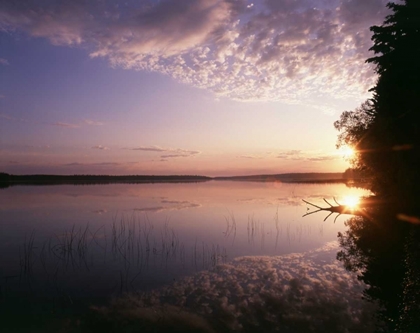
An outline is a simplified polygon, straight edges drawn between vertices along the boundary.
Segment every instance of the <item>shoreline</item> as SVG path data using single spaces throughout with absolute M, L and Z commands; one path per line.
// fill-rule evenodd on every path
M 23 185 L 69 185 L 120 184 L 135 184 L 158 183 L 193 183 L 213 181 L 236 181 L 259 182 L 303 183 L 308 184 L 337 183 L 353 184 L 360 183 L 360 179 L 353 179 L 345 178 L 343 173 L 292 173 L 269 175 L 235 176 L 227 177 L 213 177 L 194 175 L 126 175 L 122 176 L 100 175 L 13 175 L 0 173 L 0 188 Z

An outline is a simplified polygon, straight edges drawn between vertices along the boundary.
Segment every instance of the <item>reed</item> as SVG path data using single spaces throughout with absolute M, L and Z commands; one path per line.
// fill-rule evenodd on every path
M 44 271 L 58 287 L 58 280 L 65 278 L 65 273 L 68 269 L 90 271 L 98 257 L 114 271 L 113 275 L 116 280 L 115 292 L 123 292 L 135 288 L 142 274 L 161 265 L 161 267 L 175 267 L 180 266 L 197 270 L 209 269 L 228 261 L 228 250 L 225 246 L 232 247 L 237 233 L 247 236 L 243 229 L 246 228 L 249 244 L 253 246 L 257 244 L 263 249 L 273 233 L 271 230 L 275 230 L 276 234 L 272 244 L 277 247 L 284 229 L 289 245 L 293 240 L 300 241 L 302 237 L 310 232 L 310 227 L 289 222 L 283 226 L 280 222 L 278 207 L 274 215 L 274 222 L 267 223 L 257 220 L 253 214 L 248 216 L 244 223 L 239 223 L 231 211 L 224 217 L 225 225 L 223 232 L 222 243 L 207 243 L 197 238 L 188 247 L 183 243 L 184 235 L 173 228 L 168 217 L 163 221 L 152 221 L 147 214 L 115 214 L 109 226 L 103 225 L 93 230 L 89 224 L 81 226 L 73 225 L 62 233 L 55 234 L 41 244 L 40 249 L 35 246 L 35 231 L 26 236 L 23 244 L 20 248 L 20 263 L 22 275 L 28 276 L 33 273 L 35 263 L 39 261 Z
M 33 266 L 35 262 L 35 257 L 34 253 L 35 245 L 34 247 L 35 237 L 35 230 L 31 230 L 33 231 L 28 235 L 30 236 L 25 235 L 24 244 L 23 242 L 22 251 L 20 247 L 19 248 L 19 255 L 20 259 L 19 259 L 21 271 L 21 276 L 27 277 L 31 277 L 33 272 Z

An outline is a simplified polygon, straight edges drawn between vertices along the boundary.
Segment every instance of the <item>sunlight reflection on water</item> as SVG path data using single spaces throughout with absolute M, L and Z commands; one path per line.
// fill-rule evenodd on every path
M 358 207 L 360 200 L 360 196 L 352 195 L 346 195 L 348 196 L 344 196 L 342 200 L 343 204 L 344 205 L 348 206 L 351 209 L 355 209 Z

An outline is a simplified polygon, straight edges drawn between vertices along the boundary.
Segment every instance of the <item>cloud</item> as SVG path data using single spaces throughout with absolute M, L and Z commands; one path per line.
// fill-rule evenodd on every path
M 62 166 L 78 167 L 83 166 L 118 166 L 122 164 L 114 162 L 109 162 L 91 163 L 84 163 L 75 162 L 71 163 L 63 164 Z
M 63 166 L 81 166 L 86 165 L 86 164 L 75 162 L 71 163 L 63 164 Z
M 52 147 L 49 145 L 26 145 L 23 147 L 27 148 L 36 149 L 49 149 Z
M 92 149 L 107 150 L 109 150 L 109 148 L 101 145 L 97 145 L 90 148 Z
M 94 121 L 87 119 L 85 119 L 84 122 L 85 124 L 93 126 L 101 126 L 104 124 L 101 122 Z
M 57 122 L 50 124 L 52 125 L 61 127 L 72 128 L 78 128 L 82 127 L 82 125 L 98 126 L 102 126 L 103 124 L 103 123 L 85 119 L 81 124 L 76 124 L 61 122 Z
M 166 74 L 181 82 L 213 91 L 217 95 L 239 100 L 280 100 L 288 103 L 315 104 L 331 110 L 341 100 L 361 99 L 375 81 L 371 66 L 364 62 L 369 55 L 368 50 L 371 45 L 369 26 L 382 22 L 387 13 L 385 5 L 387 0 L 345 0 L 317 1 L 263 0 L 253 5 L 248 0 L 169 0 L 156 2 L 142 1 L 111 6 L 104 2 L 87 3 L 78 1 L 55 4 L 30 0 L 17 2 L 3 2 L 0 6 L 0 28 L 4 30 L 22 30 L 33 36 L 47 38 L 54 45 L 82 46 L 91 51 L 89 56 L 106 58 L 112 66 L 144 71 L 152 71 Z
M 131 150 L 142 151 L 160 152 L 165 152 L 169 150 L 167 149 L 156 146 L 144 147 L 140 146 L 142 147 L 131 148 Z
M 0 113 L 0 119 L 5 119 L 11 121 L 24 122 L 24 123 L 28 122 L 28 120 L 21 118 L 17 118 L 4 113 Z M 1 99 L 1 95 L 0 97 Z
M 91 165 L 104 166 L 116 166 L 121 165 L 120 163 L 112 162 L 103 162 L 99 163 L 94 163 Z
M 180 154 L 173 154 L 171 155 L 161 155 L 162 160 L 163 159 L 173 158 L 184 157 L 188 157 L 192 155 Z
M 147 147 L 142 146 L 134 148 L 130 148 L 130 150 L 140 151 L 155 152 L 159 152 L 174 153 L 172 154 L 165 154 L 160 156 L 161 160 L 159 161 L 165 162 L 169 158 L 190 157 L 194 156 L 201 153 L 200 151 L 182 149 L 178 148 L 164 148 L 157 146 L 151 146 Z
M 261 159 L 262 157 L 255 155 L 239 155 L 241 156 L 237 156 L 237 158 L 246 159 Z
M 334 160 L 340 158 L 336 155 L 320 155 L 322 156 L 310 157 L 306 159 L 309 161 L 316 161 L 314 162 L 323 161 L 327 161 Z
M 297 160 L 301 159 L 301 150 L 290 150 L 283 152 L 279 153 L 276 157 L 280 159 L 286 159 Z
M 7 59 L 1 58 L 0 59 L 0 65 L 6 65 L 4 66 L 10 65 L 9 61 Z
M 6 114 L 0 114 L 0 118 L 8 120 L 14 120 L 14 118 Z
M 102 123 L 98 122 L 88 121 L 90 120 L 85 120 L 84 123 L 80 124 L 68 123 L 64 122 L 44 123 L 48 125 L 62 127 L 67 128 L 71 128 L 73 129 L 82 127 L 83 124 L 98 126 L 102 125 Z M 13 121 L 24 122 L 28 122 L 28 120 L 27 119 L 19 118 L 14 117 L 4 113 L 0 113 L 0 118 L 1 118 Z M 1 95 L 0 94 L 0 99 L 5 96 Z M 36 121 L 31 121 L 36 123 L 38 122 Z
M 284 151 L 277 154 L 276 158 L 287 160 L 302 161 L 313 161 L 311 162 L 328 161 L 337 159 L 341 158 L 336 154 L 323 154 L 310 152 L 306 152 L 299 150 L 287 150 L 289 151 Z
M 80 126 L 75 124 L 60 122 L 54 122 L 56 123 L 51 123 L 51 125 L 60 127 L 71 128 L 79 128 Z

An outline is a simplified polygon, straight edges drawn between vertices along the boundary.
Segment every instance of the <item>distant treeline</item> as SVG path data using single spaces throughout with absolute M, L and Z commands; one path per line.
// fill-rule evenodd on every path
M 343 173 L 287 173 L 285 174 L 257 175 L 244 176 L 222 177 L 217 177 L 213 179 L 218 180 L 225 180 L 248 181 L 261 181 L 266 182 L 275 181 L 301 183 L 319 183 L 330 182 L 328 183 L 337 182 L 344 182 Z
M 344 173 L 290 173 L 282 174 L 260 175 L 221 177 L 212 177 L 192 175 L 168 175 L 164 176 L 156 175 L 126 175 L 122 176 L 100 175 L 12 175 L 0 172 L 0 187 L 7 187 L 15 185 L 43 185 L 66 184 L 84 185 L 95 184 L 101 184 L 124 183 L 130 184 L 143 183 L 176 183 L 203 182 L 212 180 L 221 181 L 244 181 L 267 182 L 302 183 L 347 183 L 353 180 L 357 181 L 364 176 L 359 173 L 351 169 L 347 169 Z
M 40 185 L 63 184 L 77 184 L 81 185 L 96 184 L 127 183 L 166 183 L 189 182 L 201 182 L 211 180 L 212 178 L 203 176 L 189 175 L 168 175 L 164 176 L 156 175 L 126 175 L 122 176 L 100 175 L 12 175 L 5 173 L 0 173 L 0 183 L 3 183 L 3 187 L 9 185 Z

